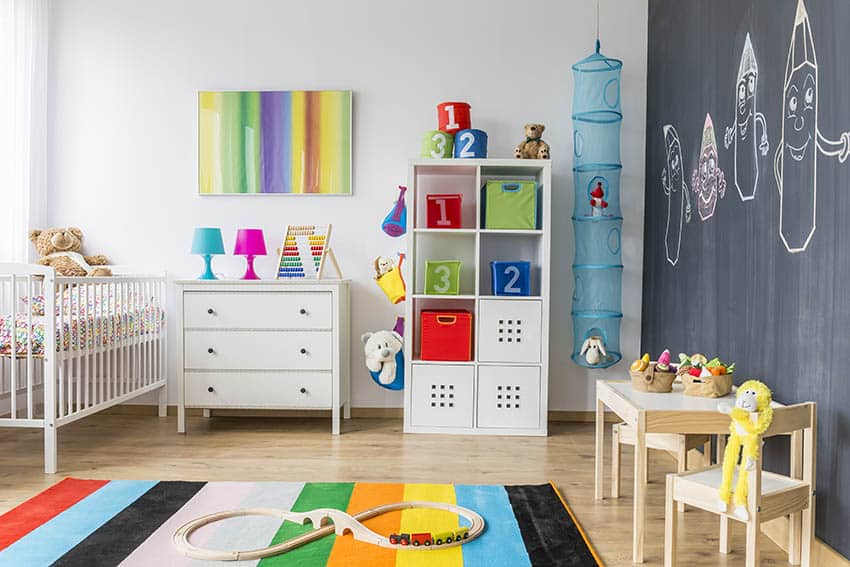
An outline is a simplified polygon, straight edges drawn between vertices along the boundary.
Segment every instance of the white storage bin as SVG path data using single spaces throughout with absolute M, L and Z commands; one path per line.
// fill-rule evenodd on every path
M 533 367 L 480 366 L 478 373 L 477 423 L 479 428 L 529 429 L 539 427 L 540 409 L 540 367 Z
M 474 409 L 474 385 L 475 367 L 470 365 L 432 364 L 414 364 L 412 372 L 412 410 L 411 421 L 414 426 L 435 427 L 473 427 Z
M 481 300 L 478 324 L 478 360 L 482 362 L 502 362 L 539 363 L 541 356 L 541 321 L 542 309 L 541 300 Z

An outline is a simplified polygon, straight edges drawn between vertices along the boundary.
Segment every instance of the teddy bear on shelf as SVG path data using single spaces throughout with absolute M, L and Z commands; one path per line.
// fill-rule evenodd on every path
M 592 208 L 592 216 L 597 217 L 603 216 L 604 209 L 608 207 L 608 202 L 604 200 L 604 191 L 601 182 L 597 182 L 596 187 L 591 191 L 590 195 L 591 197 L 589 201 Z
M 529 123 L 524 126 L 526 139 L 515 148 L 515 157 L 519 159 L 550 159 L 550 148 L 548 144 L 540 138 L 545 128 L 544 124 L 533 123 Z
M 104 255 L 85 256 L 81 253 L 83 232 L 77 227 L 69 227 L 67 228 L 52 228 L 41 230 L 31 230 L 29 237 L 40 256 L 36 263 L 42 265 L 52 267 L 57 275 L 72 277 L 90 276 L 95 277 L 112 275 L 111 269 L 104 267 L 110 263 Z
M 380 384 L 385 385 L 392 383 L 395 379 L 397 370 L 396 355 L 401 351 L 403 344 L 403 339 L 399 333 L 395 331 L 380 330 L 375 332 L 367 332 L 360 336 L 364 346 L 364 352 L 366 359 L 366 366 L 370 372 L 379 372 L 378 380 Z

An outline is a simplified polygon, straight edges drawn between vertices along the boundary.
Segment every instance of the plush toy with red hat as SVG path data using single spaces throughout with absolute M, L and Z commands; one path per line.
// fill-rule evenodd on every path
M 593 209 L 592 216 L 602 216 L 604 209 L 608 207 L 608 203 L 603 199 L 604 195 L 604 191 L 602 187 L 602 183 L 598 182 L 595 188 L 591 191 L 590 196 L 591 194 L 590 204 Z

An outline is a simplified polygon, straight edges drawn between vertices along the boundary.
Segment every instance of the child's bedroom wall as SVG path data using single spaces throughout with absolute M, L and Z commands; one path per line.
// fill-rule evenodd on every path
M 193 226 L 222 226 L 227 247 L 232 247 L 236 227 L 263 227 L 271 250 L 278 246 L 285 224 L 305 221 L 334 224 L 334 247 L 346 276 L 352 279 L 352 382 L 354 407 L 401 407 L 402 397 L 374 385 L 366 373 L 358 337 L 364 331 L 390 327 L 401 307 L 391 306 L 371 279 L 370 259 L 398 251 L 402 243 L 382 234 L 379 224 L 406 178 L 408 159 L 417 155 L 422 132 L 435 127 L 436 103 L 457 98 L 471 103 L 473 126 L 489 132 L 490 157 L 510 157 L 526 121 L 544 122 L 553 157 L 554 195 L 550 408 L 582 411 L 593 407 L 593 378 L 623 374 L 622 363 L 606 372 L 581 369 L 570 361 L 573 236 L 572 227 L 571 64 L 594 50 L 595 2 L 548 0 L 518 5 L 511 1 L 401 2 L 393 0 L 301 2 L 202 0 L 171 1 L 57 0 L 52 4 L 50 50 L 50 224 L 82 226 L 87 250 L 107 254 L 114 262 L 167 271 L 174 277 L 193 277 L 201 271 L 201 260 L 188 254 Z M 198 197 L 197 192 L 197 90 L 351 89 L 354 93 L 353 197 Z M 601 2 L 603 51 L 624 60 L 623 101 L 624 300 L 623 349 L 632 358 L 639 344 L 642 265 L 647 2 Z M 214 268 L 230 277 L 241 275 L 243 258 L 218 257 Z M 257 262 L 262 277 L 271 277 L 274 261 L 269 256 Z

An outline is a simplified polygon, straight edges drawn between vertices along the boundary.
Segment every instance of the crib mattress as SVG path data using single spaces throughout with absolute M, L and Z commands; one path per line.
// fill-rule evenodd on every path
M 98 316 L 87 316 L 65 322 L 56 329 L 56 339 L 57 351 L 88 349 L 113 345 L 120 341 L 152 333 L 161 328 L 164 323 L 164 312 L 156 306 Z M 16 340 L 16 353 L 21 356 L 26 356 L 28 351 L 27 334 L 32 339 L 32 355 L 39 356 L 44 354 L 45 332 L 45 316 L 33 316 L 30 326 L 27 315 L 18 315 L 15 319 L 14 329 Z M 0 317 L 0 355 L 10 356 L 12 348 L 12 316 L 8 315 Z

